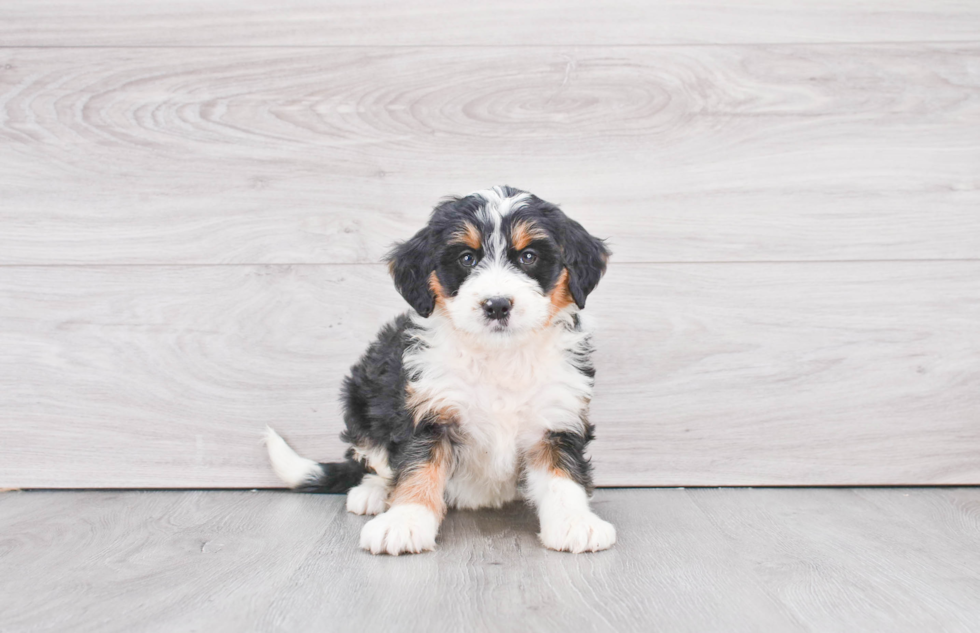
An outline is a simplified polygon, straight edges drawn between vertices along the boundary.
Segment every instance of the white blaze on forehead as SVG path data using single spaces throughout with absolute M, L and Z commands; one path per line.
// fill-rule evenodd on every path
M 503 217 L 515 210 L 522 208 L 530 197 L 530 194 L 523 192 L 510 196 L 505 195 L 503 188 L 499 186 L 495 186 L 489 189 L 475 192 L 468 195 L 481 197 L 486 203 L 479 213 L 480 219 L 493 225 L 493 230 L 488 240 L 488 245 L 494 256 L 498 261 L 506 251 L 506 241 L 501 230 L 501 225 Z
M 475 192 L 468 195 L 482 197 L 487 203 L 483 210 L 489 219 L 495 216 L 498 221 L 513 210 L 519 209 L 530 198 L 530 194 L 523 192 L 510 196 L 505 195 L 503 187 L 495 186 L 489 189 Z

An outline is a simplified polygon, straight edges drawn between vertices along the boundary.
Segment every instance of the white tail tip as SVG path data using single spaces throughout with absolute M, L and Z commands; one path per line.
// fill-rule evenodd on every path
M 313 483 L 321 477 L 323 472 L 321 466 L 316 462 L 298 455 L 272 428 L 267 426 L 265 432 L 264 439 L 272 467 L 280 479 L 291 488 L 295 488 L 304 484 Z

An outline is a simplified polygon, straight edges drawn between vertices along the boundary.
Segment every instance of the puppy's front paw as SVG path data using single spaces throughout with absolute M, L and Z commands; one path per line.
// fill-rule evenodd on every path
M 612 546 L 616 540 L 616 531 L 613 525 L 601 519 L 590 511 L 575 513 L 565 513 L 555 517 L 542 518 L 540 538 L 543 544 L 550 549 L 575 553 L 581 553 L 587 551 L 593 552 L 606 549 Z
M 416 504 L 401 504 L 393 506 L 386 512 L 381 514 L 364 525 L 360 537 L 360 547 L 374 554 L 387 553 L 391 555 L 398 555 L 402 553 L 418 553 L 435 548 L 435 539 L 438 531 L 439 521 L 435 513 L 424 506 Z
M 366 475 L 361 484 L 348 491 L 346 503 L 347 512 L 360 515 L 376 515 L 384 512 L 388 493 L 386 482 L 380 477 L 376 475 Z

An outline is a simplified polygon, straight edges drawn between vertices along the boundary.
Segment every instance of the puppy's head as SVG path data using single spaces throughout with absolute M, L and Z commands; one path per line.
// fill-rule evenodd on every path
M 524 191 L 504 186 L 445 201 L 435 208 L 427 226 L 409 240 L 396 246 L 387 259 L 396 286 L 402 295 L 421 316 L 428 317 L 436 310 L 448 317 L 455 328 L 476 335 L 484 335 L 493 339 L 507 338 L 535 331 L 548 324 L 559 311 L 584 308 L 587 296 L 595 288 L 604 272 L 609 253 L 602 241 L 589 234 L 581 225 L 567 217 L 558 207 Z

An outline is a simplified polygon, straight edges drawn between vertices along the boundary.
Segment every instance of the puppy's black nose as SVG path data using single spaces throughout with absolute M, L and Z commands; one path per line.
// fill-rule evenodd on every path
M 493 320 L 502 320 L 508 317 L 513 303 L 508 298 L 502 297 L 494 297 L 487 300 L 483 303 L 483 308 L 487 318 Z

